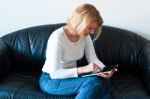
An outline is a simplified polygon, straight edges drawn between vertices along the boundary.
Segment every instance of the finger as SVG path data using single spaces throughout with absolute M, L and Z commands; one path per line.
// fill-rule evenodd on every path
M 98 67 L 94 67 L 94 71 L 100 71 L 100 68 Z
M 99 74 L 97 75 L 104 78 L 109 78 L 107 77 L 109 76 L 103 73 L 101 73 Z

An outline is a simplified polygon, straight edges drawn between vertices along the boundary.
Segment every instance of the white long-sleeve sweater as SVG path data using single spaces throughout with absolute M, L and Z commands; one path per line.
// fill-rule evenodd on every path
M 90 36 L 81 36 L 80 39 L 76 42 L 75 43 L 70 41 L 67 37 L 64 31 L 63 27 L 61 27 L 53 32 L 49 38 L 47 46 L 46 55 L 46 60 L 44 65 L 42 69 L 43 72 L 49 73 L 51 78 L 54 79 L 63 79 L 67 78 L 78 77 L 77 70 L 77 66 L 76 61 L 82 58 L 84 53 L 87 59 L 88 63 L 93 63 L 97 64 L 102 70 L 105 66 L 100 60 L 99 61 L 95 53 L 94 47 Z

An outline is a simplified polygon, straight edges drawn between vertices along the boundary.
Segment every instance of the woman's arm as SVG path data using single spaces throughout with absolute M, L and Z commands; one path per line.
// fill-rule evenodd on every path
M 77 68 L 77 74 L 79 75 L 85 73 L 94 72 L 95 70 L 95 72 L 100 70 L 98 66 L 94 63 L 91 63 L 85 66 L 82 66 Z
M 93 43 L 90 36 L 87 36 L 85 39 L 85 55 L 87 59 L 88 63 L 93 63 L 97 64 L 100 68 L 101 69 L 102 69 L 106 66 L 97 58 L 95 51 L 93 44 Z

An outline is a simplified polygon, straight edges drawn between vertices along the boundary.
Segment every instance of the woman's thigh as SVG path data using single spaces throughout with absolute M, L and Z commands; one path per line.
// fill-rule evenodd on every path
M 101 82 L 100 78 L 96 76 L 82 77 L 75 78 L 61 79 L 51 79 L 49 75 L 50 74 L 44 73 L 41 75 L 40 82 L 40 86 L 43 91 L 50 94 L 57 95 L 70 95 L 77 94 L 81 88 L 86 87 L 91 86 L 95 83 L 101 83 Z

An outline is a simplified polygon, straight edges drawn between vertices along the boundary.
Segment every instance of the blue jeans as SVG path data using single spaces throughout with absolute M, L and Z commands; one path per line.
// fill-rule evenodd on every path
M 39 84 L 41 89 L 45 92 L 52 95 L 76 95 L 75 99 L 111 99 L 109 92 L 110 85 L 110 81 L 109 79 L 105 79 L 101 80 L 101 78 L 96 76 L 82 77 L 75 78 L 61 79 L 51 79 L 49 75 L 49 74 L 43 72 L 40 79 Z M 103 84 L 102 82 L 103 80 Z

